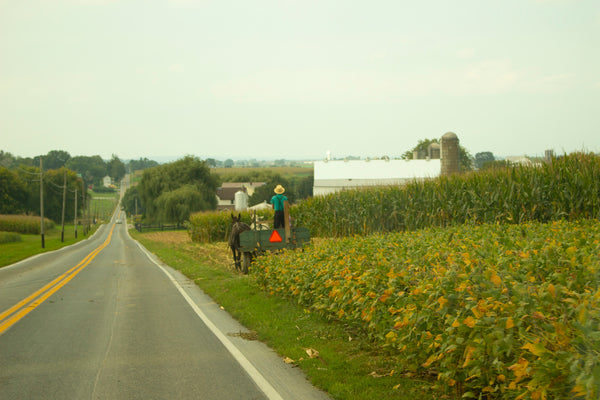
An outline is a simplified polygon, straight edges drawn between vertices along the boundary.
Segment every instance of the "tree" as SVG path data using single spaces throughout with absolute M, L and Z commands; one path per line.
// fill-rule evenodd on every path
M 133 186 L 128 189 L 124 195 L 121 203 L 124 209 L 128 214 L 132 215 L 136 215 L 136 213 L 143 214 L 144 210 L 137 186 Z
M 283 186 L 286 190 L 285 195 L 291 203 L 296 198 L 288 180 L 284 178 L 279 174 L 272 174 L 266 182 L 266 184 L 255 189 L 254 193 L 250 196 L 249 201 L 250 206 L 262 203 L 263 201 L 267 201 L 268 204 L 274 194 L 275 187 L 279 184 Z
M 472 171 L 473 169 L 473 158 L 471 154 L 463 147 L 459 145 L 459 151 L 460 171 L 463 172 Z
M 65 220 L 70 221 L 74 219 L 74 194 L 76 189 L 81 193 L 81 182 L 78 178 L 75 172 L 64 168 L 52 170 L 44 170 L 44 212 L 46 217 L 56 222 L 60 222 L 62 218 L 63 190 L 66 173 L 66 182 L 67 190 L 65 200 Z M 82 213 L 82 207 L 78 207 L 78 214 Z M 82 199 L 78 199 L 79 205 L 82 205 Z M 35 185 L 38 187 L 38 202 L 39 200 L 39 185 Z M 39 212 L 39 202 L 37 206 Z
M 127 166 L 128 166 L 129 170 L 132 171 L 142 170 L 154 167 L 159 165 L 158 161 L 150 160 L 147 158 L 141 158 L 138 160 L 130 160 Z
M 107 175 L 107 167 L 104 161 L 98 154 L 94 156 L 80 156 L 72 157 L 66 164 L 67 168 L 79 173 L 88 185 L 89 184 L 100 185 L 103 177 Z
M 314 179 L 314 175 L 310 175 L 299 180 L 295 186 L 295 190 L 298 199 L 305 199 L 313 196 Z
M 428 147 L 432 143 L 439 143 L 439 139 L 422 139 L 424 140 L 419 140 L 418 144 L 413 149 L 406 152 L 402 154 L 401 158 L 407 160 L 412 160 L 415 151 L 426 155 Z M 461 172 L 471 171 L 473 167 L 473 158 L 470 154 L 464 147 L 459 145 L 459 152 L 460 168 Z
M 413 159 L 414 157 L 414 153 L 417 152 L 417 153 L 427 155 L 429 145 L 433 143 L 439 143 L 439 139 L 421 139 L 423 140 L 419 140 L 417 145 L 411 150 L 407 151 L 406 152 L 402 154 L 401 158 L 407 160 Z
M 45 170 L 50 170 L 59 169 L 65 166 L 71 157 L 69 153 L 65 151 L 61 150 L 52 150 L 45 156 L 43 156 L 43 166 Z M 39 166 L 39 157 L 36 157 L 36 160 Z
M 13 167 L 16 163 L 16 158 L 9 152 L 5 152 L 1 150 L 0 151 L 0 167 L 4 167 L 9 169 Z
M 187 220 L 192 212 L 210 209 L 214 206 L 208 203 L 207 200 L 194 184 L 186 184 L 174 190 L 164 192 L 155 200 L 158 216 L 158 220 L 163 221 L 175 222 L 180 224 Z
M 39 216 L 40 206 L 40 195 L 39 180 L 40 172 L 38 163 L 38 167 L 22 165 L 13 171 L 18 176 L 22 182 L 24 182 L 27 193 L 26 199 L 24 203 L 24 212 L 38 214 Z
M 108 175 L 112 178 L 113 182 L 119 182 L 124 176 L 126 172 L 125 164 L 119 159 L 117 155 L 113 154 L 111 160 L 107 164 L 107 171 Z
M 474 163 L 475 168 L 480 169 L 482 169 L 484 163 L 490 162 L 495 160 L 495 158 L 492 152 L 486 151 L 488 152 L 480 152 L 475 154 Z
M 0 214 L 19 214 L 25 212 L 27 208 L 27 187 L 17 174 L 10 171 L 4 167 L 0 167 Z
M 232 159 L 228 159 L 226 160 L 225 160 L 223 165 L 224 165 L 225 168 L 232 168 L 234 164 L 234 161 Z
M 191 201 L 185 203 L 189 212 L 202 211 L 216 208 L 216 198 L 217 178 L 211 174 L 209 168 L 206 163 L 193 156 L 187 156 L 175 162 L 161 165 L 144 171 L 138 190 L 145 212 L 145 216 L 149 221 L 166 222 L 176 222 L 167 220 L 173 217 L 179 213 L 165 210 L 162 208 L 181 203 L 183 194 L 194 196 Z M 179 190 L 174 194 L 168 195 L 164 194 L 176 190 L 187 185 L 185 190 Z M 192 194 L 191 186 L 196 191 Z M 179 210 L 181 211 L 183 206 L 179 205 Z

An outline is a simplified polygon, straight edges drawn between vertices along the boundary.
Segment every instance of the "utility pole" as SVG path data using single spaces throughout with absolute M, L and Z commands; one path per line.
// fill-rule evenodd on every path
M 67 189 L 66 182 L 66 169 L 64 172 L 63 197 L 62 211 L 61 230 L 61 242 L 64 242 L 64 221 L 65 217 L 66 197 L 66 187 Z
M 40 204 L 41 226 L 41 247 L 45 249 L 45 241 L 44 220 L 44 215 L 43 194 L 43 171 L 42 158 L 40 155 Z
M 90 201 L 86 201 L 87 211 L 87 232 L 89 235 L 89 231 L 91 230 L 91 203 Z M 87 195 L 87 191 L 86 189 L 86 193 Z
M 86 181 L 82 180 L 82 198 L 83 216 L 83 220 L 82 224 L 83 228 L 83 232 L 84 236 L 86 235 L 85 210 L 86 210 L 85 206 L 86 202 L 86 193 L 85 182 Z
M 77 198 L 78 190 L 76 187 L 75 192 L 75 208 L 74 219 L 74 223 L 75 229 L 74 227 L 75 233 L 75 239 L 77 239 L 77 223 L 78 225 L 77 216 Z

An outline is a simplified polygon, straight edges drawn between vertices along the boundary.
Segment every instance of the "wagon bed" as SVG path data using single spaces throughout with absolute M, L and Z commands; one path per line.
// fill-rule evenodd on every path
M 310 238 L 309 229 L 302 227 L 294 227 L 289 230 L 289 241 L 286 235 L 286 230 L 282 228 L 281 229 L 251 230 L 245 231 L 240 234 L 240 250 L 243 252 L 250 252 L 270 250 L 291 249 L 304 246 L 310 243 Z
M 310 234 L 308 229 L 303 227 L 295 227 L 287 229 L 268 229 L 250 230 L 242 232 L 239 236 L 240 242 L 240 250 L 243 255 L 243 270 L 246 274 L 250 265 L 254 255 L 264 251 L 275 251 L 283 249 L 289 249 L 302 248 L 310 243 Z

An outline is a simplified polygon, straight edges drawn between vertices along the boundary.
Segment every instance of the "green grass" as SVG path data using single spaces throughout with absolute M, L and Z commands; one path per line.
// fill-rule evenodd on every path
M 98 226 L 92 228 L 91 232 L 86 236 L 83 235 L 83 227 L 79 225 L 77 240 L 74 236 L 74 225 L 65 225 L 65 233 L 64 242 L 61 242 L 61 229 L 60 225 L 45 232 L 45 248 L 41 247 L 41 235 L 21 234 L 21 241 L 17 242 L 0 244 L 0 267 L 6 266 L 40 253 L 55 250 L 73 244 L 90 236 Z
M 242 324 L 257 333 L 258 338 L 276 351 L 282 358 L 288 357 L 305 372 L 314 385 L 328 392 L 333 399 L 356 400 L 387 399 L 420 399 L 443 398 L 443 393 L 431 391 L 432 382 L 407 377 L 397 372 L 402 368 L 394 364 L 391 358 L 360 335 L 341 324 L 334 323 L 308 311 L 292 302 L 269 294 L 259 288 L 252 275 L 242 276 L 231 269 L 230 258 L 224 243 L 204 244 L 187 242 L 161 241 L 159 234 L 140 234 L 136 231 L 130 231 L 131 235 L 170 266 L 179 270 L 191 279 Z M 320 357 L 310 358 L 305 349 L 316 349 Z
M 119 192 L 111 193 L 100 193 L 90 192 L 92 197 L 89 210 L 90 210 L 91 215 L 97 218 L 102 222 L 108 222 L 110 219 L 118 202 L 119 196 Z
M 100 222 L 96 225 L 91 227 L 91 231 L 84 236 L 84 229 L 82 225 L 78 226 L 76 239 L 75 237 L 74 224 L 65 224 L 64 242 L 61 242 L 61 228 L 60 223 L 56 224 L 50 229 L 46 228 L 44 240 L 45 244 L 44 248 L 41 247 L 41 236 L 38 234 L 21 234 L 21 241 L 17 242 L 0 244 L 0 267 L 9 265 L 37 254 L 58 249 L 70 245 L 87 238 L 92 235 L 101 223 L 109 221 L 111 216 L 114 211 L 119 199 L 119 193 L 96 193 L 90 191 L 92 197 L 90 205 L 90 211 L 93 217 L 97 217 Z M 84 220 L 84 215 L 78 217 L 80 222 Z

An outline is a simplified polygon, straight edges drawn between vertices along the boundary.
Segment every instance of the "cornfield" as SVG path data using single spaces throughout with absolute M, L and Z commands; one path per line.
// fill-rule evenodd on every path
M 383 187 L 360 190 L 350 190 L 310 199 L 291 208 L 291 212 L 298 225 L 308 227 L 312 236 L 329 237 L 339 237 L 457 225 L 468 223 L 519 223 L 529 221 L 546 222 L 565 219 L 600 218 L 600 157 L 593 154 L 574 153 L 534 167 L 514 166 L 504 169 L 449 176 L 426 181 L 415 181 L 403 187 Z
M 16 215 L 0 215 L 0 231 L 21 233 L 22 234 L 40 234 L 41 228 L 41 218 L 36 216 Z M 44 218 L 44 227 L 51 230 L 54 226 L 54 221 Z

